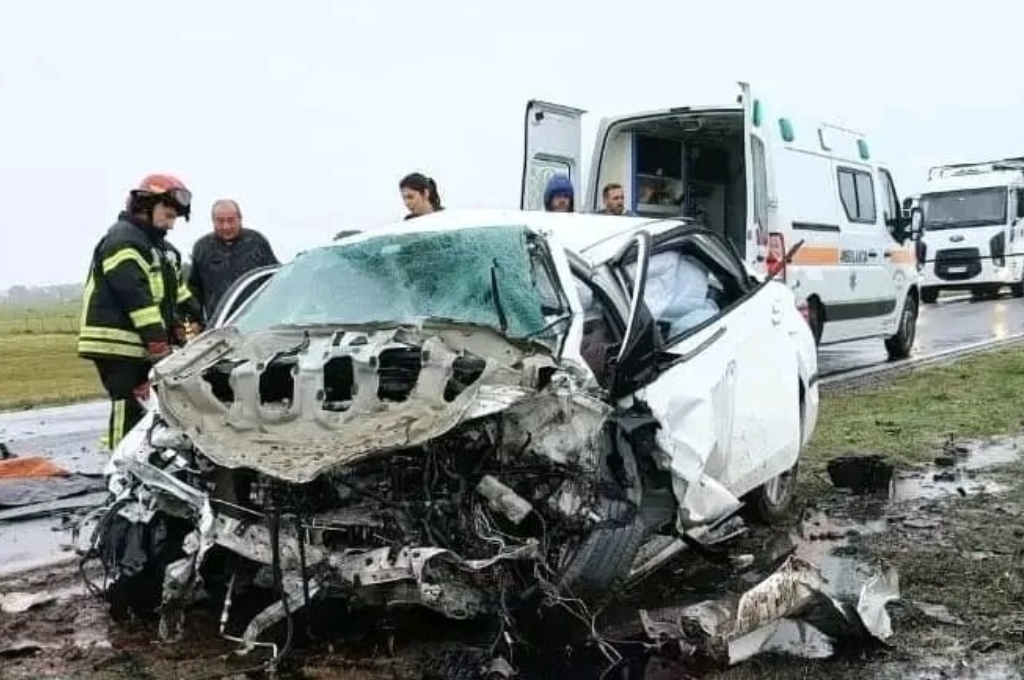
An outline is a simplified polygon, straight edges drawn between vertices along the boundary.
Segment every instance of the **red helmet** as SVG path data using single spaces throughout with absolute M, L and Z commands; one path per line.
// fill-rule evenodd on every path
M 190 190 L 176 177 L 166 174 L 152 174 L 143 178 L 136 188 L 131 191 L 129 203 L 144 198 L 159 197 L 160 202 L 164 202 L 176 208 L 179 214 L 187 220 L 190 216 L 190 209 L 192 196 Z

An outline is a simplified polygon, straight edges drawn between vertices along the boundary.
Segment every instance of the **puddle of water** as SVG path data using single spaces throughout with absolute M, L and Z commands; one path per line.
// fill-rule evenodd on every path
M 933 500 L 957 495 L 966 496 L 985 494 L 995 495 L 1007 491 L 1009 487 L 1005 484 L 980 474 L 986 470 L 1021 461 L 1020 439 L 1014 438 L 982 442 L 974 442 L 950 445 L 941 457 L 953 465 L 934 465 L 922 472 L 901 473 L 895 481 L 890 491 L 890 499 L 896 503 L 918 500 Z
M 995 480 L 975 478 L 964 468 L 938 471 L 938 467 L 935 472 L 902 474 L 896 481 L 890 497 L 893 502 L 900 503 L 917 500 L 933 500 L 957 495 L 968 496 L 983 494 L 993 495 L 1002 493 L 1008 490 L 1008 486 Z

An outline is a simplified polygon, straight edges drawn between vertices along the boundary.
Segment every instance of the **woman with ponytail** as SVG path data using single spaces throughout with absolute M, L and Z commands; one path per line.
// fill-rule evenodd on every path
M 412 173 L 403 178 L 399 185 L 403 201 L 409 212 L 405 219 L 410 219 L 434 212 L 443 210 L 437 184 L 433 179 L 420 173 Z

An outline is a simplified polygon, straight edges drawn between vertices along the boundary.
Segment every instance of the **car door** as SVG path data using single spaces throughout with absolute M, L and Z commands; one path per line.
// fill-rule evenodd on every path
M 207 323 L 207 328 L 215 328 L 226 325 L 227 321 L 280 269 L 281 265 L 270 265 L 252 270 L 237 279 L 225 293 Z
M 581 119 L 585 111 L 576 108 L 539 101 L 531 99 L 526 106 L 524 126 L 524 151 L 520 206 L 523 210 L 544 210 L 543 197 L 546 184 L 553 175 L 559 174 L 568 176 L 573 185 L 576 197 L 575 206 L 580 207 L 583 195 L 581 163 Z
M 789 289 L 777 282 L 755 288 L 743 271 L 743 265 L 719 237 L 703 231 L 697 238 L 669 238 L 654 247 L 644 297 L 651 315 L 661 324 L 664 349 L 657 376 L 637 393 L 662 426 L 658 434 L 659 447 L 668 457 L 662 464 L 671 468 L 677 478 L 686 480 L 685 489 L 677 487 L 676 492 L 683 508 L 682 523 L 696 525 L 711 521 L 734 509 L 741 496 L 792 467 L 799 453 L 799 388 L 796 352 L 784 319 L 785 305 L 794 305 Z M 678 282 L 692 276 L 677 276 L 677 282 L 657 281 L 668 267 L 656 260 L 677 258 L 680 268 L 688 258 L 699 261 L 710 273 L 711 288 L 725 290 L 712 305 L 696 314 L 684 305 L 668 306 L 658 297 L 666 291 L 694 300 L 699 299 Z M 630 280 L 627 266 L 622 280 Z

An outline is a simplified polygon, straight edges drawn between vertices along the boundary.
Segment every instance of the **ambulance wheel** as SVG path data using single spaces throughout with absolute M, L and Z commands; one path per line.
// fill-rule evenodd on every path
M 912 293 L 907 297 L 898 325 L 897 334 L 885 340 L 885 346 L 890 360 L 899 360 L 909 357 L 915 340 L 918 311 L 918 303 L 916 295 Z
M 1010 285 L 1010 290 L 1013 297 L 1018 298 L 1024 297 L 1024 281 L 1023 281 Z
M 921 288 L 921 301 L 925 304 L 935 304 L 939 298 L 940 289 L 936 287 Z

